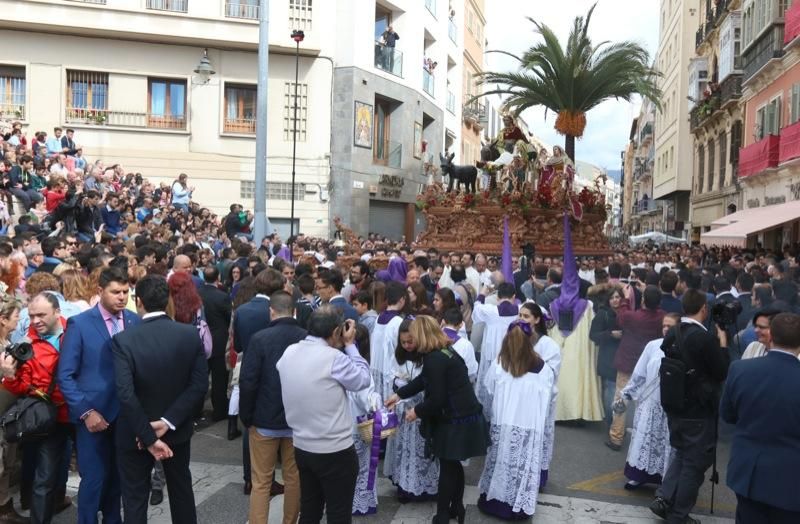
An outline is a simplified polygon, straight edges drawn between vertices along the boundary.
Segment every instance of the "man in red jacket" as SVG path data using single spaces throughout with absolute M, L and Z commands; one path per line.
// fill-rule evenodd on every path
M 643 293 L 643 309 L 634 310 L 631 301 L 634 296 L 633 289 L 629 284 L 625 289 L 625 297 L 617 314 L 617 320 L 622 332 L 622 337 L 615 356 L 614 365 L 617 370 L 615 402 L 620 398 L 621 391 L 627 384 L 640 356 L 648 342 L 662 337 L 662 321 L 665 314 L 660 308 L 662 294 L 660 289 L 656 286 L 647 286 Z M 612 422 L 609 431 L 609 439 L 605 444 L 614 451 L 620 451 L 624 439 L 626 418 L 625 413 L 613 413 Z
M 6 389 L 17 396 L 46 394 L 55 377 L 59 356 L 60 345 L 64 332 L 66 321 L 61 315 L 58 301 L 53 294 L 44 293 L 34 296 L 29 304 L 30 326 L 27 336 L 33 347 L 33 358 L 19 366 L 14 358 L 4 354 L 0 359 L 0 369 L 3 375 L 2 382 Z M 34 479 L 31 501 L 31 522 L 34 524 L 50 522 L 54 513 L 54 497 L 60 465 L 68 433 L 68 416 L 67 407 L 60 389 L 56 386 L 51 397 L 52 402 L 58 407 L 56 427 L 46 439 L 36 444 L 37 464 Z

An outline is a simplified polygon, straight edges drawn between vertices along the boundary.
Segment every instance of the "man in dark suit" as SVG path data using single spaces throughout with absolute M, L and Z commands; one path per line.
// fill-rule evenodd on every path
M 800 395 L 800 316 L 789 313 L 782 313 L 775 316 L 770 324 L 772 346 L 766 356 L 734 362 L 730 368 L 720 407 L 721 418 L 735 426 L 726 483 L 736 493 L 738 502 L 736 514 L 737 524 L 800 523 L 800 499 L 797 495 L 796 477 L 800 467 L 800 413 L 797 408 Z
M 171 518 L 174 523 L 193 524 L 197 522 L 190 468 L 190 442 L 193 432 L 192 416 L 208 389 L 207 366 L 202 342 L 194 326 L 175 322 L 164 313 L 169 299 L 167 280 L 157 275 L 149 275 L 138 281 L 136 288 L 137 309 L 143 314 L 142 323 L 119 334 L 112 340 L 117 392 L 121 406 L 116 438 L 125 520 L 130 523 L 146 523 L 151 473 L 155 460 L 162 461 L 169 493 Z
M 676 450 L 661 485 L 656 492 L 656 499 L 649 505 L 652 512 L 671 523 L 698 523 L 689 514 L 693 507 L 706 472 L 714 460 L 716 443 L 716 431 L 719 393 L 727 374 L 729 359 L 726 333 L 715 324 L 716 335 L 708 331 L 705 326 L 709 307 L 705 293 L 697 289 L 689 289 L 683 294 L 682 303 L 685 314 L 680 325 L 681 334 L 680 345 L 676 340 L 676 330 L 669 331 L 661 347 L 668 353 L 677 355 L 686 365 L 687 377 L 683 408 L 667 410 L 671 446 Z
M 562 275 L 557 269 L 551 268 L 547 273 L 547 280 L 544 290 L 537 294 L 536 303 L 544 310 L 549 311 L 550 304 L 557 298 L 560 297 L 561 291 Z
M 227 384 L 228 376 L 225 360 L 225 350 L 227 345 L 232 309 L 231 301 L 228 294 L 216 286 L 219 280 L 219 272 L 216 267 L 210 266 L 203 270 L 204 283 L 198 291 L 202 299 L 205 316 L 212 336 L 212 352 L 208 362 L 208 366 L 211 377 L 211 388 L 212 418 L 215 422 L 224 419 L 228 416 Z
M 736 288 L 739 294 L 737 299 L 742 306 L 742 310 L 737 319 L 737 326 L 738 330 L 742 330 L 746 328 L 748 324 L 753 317 L 754 313 L 752 302 L 752 292 L 754 284 L 754 278 L 748 273 L 743 271 L 738 276 L 736 282 Z
M 110 350 L 112 337 L 139 324 L 139 317 L 125 309 L 128 301 L 129 288 L 127 274 L 120 269 L 109 267 L 102 271 L 99 280 L 100 301 L 95 307 L 69 319 L 60 354 L 57 378 L 69 409 L 70 421 L 75 424 L 77 453 L 81 479 L 78 496 L 78 523 L 96 523 L 98 511 L 102 511 L 104 522 L 120 523 L 120 487 L 114 441 L 116 422 L 120 409 L 114 379 L 114 360 Z
M 345 319 L 350 319 L 358 322 L 359 315 L 353 306 L 348 303 L 341 293 L 344 284 L 342 274 L 337 270 L 320 270 L 316 288 L 318 294 L 324 303 L 328 303 L 335 307 L 341 311 Z
M 666 313 L 676 313 L 682 316 L 683 310 L 680 299 L 676 298 L 674 293 L 679 281 L 678 275 L 672 271 L 668 271 L 662 275 L 659 284 L 662 294 L 660 308 Z

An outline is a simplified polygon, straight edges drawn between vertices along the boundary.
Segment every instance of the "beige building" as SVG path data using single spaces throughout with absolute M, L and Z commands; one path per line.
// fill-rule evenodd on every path
M 690 194 L 692 187 L 692 141 L 687 114 L 686 94 L 689 86 L 689 60 L 694 55 L 695 36 L 699 21 L 697 2 L 693 0 L 659 0 L 660 13 L 659 40 L 657 69 L 663 74 L 658 83 L 663 93 L 661 110 L 656 113 L 655 155 L 653 181 L 653 198 L 664 201 L 665 211 L 665 232 L 677 236 L 684 236 L 690 217 Z
M 691 59 L 689 69 L 689 118 L 694 141 L 694 171 L 692 201 L 692 240 L 699 242 L 701 233 L 709 231 L 712 223 L 722 217 L 736 212 L 741 206 L 741 195 L 738 178 L 739 149 L 742 144 L 743 117 L 742 90 L 741 29 L 741 0 L 702 0 L 700 11 L 700 26 L 697 31 L 695 57 Z
M 486 19 L 483 12 L 484 6 L 484 0 L 464 0 L 464 11 L 463 24 L 464 28 L 463 77 L 463 96 L 461 140 L 461 156 L 463 164 L 474 164 L 480 157 L 482 131 L 486 127 L 488 116 L 486 99 L 479 99 L 471 103 L 467 104 L 470 98 L 481 92 L 482 88 L 478 86 L 476 76 L 485 70 L 484 59 Z
M 90 159 L 103 159 L 156 181 L 171 181 L 184 171 L 196 187 L 195 200 L 223 214 L 232 202 L 253 206 L 258 25 L 259 0 L 0 0 L 0 35 L 5 47 L 0 63 L 0 86 L 0 111 L 22 122 L 28 135 L 57 126 L 75 128 L 75 138 Z M 333 216 L 339 216 L 359 233 L 377 232 L 397 238 L 412 235 L 419 225 L 413 206 L 422 174 L 422 139 L 434 156 L 448 146 L 460 151 L 463 46 L 460 33 L 451 35 L 448 11 L 463 12 L 463 0 L 442 1 L 384 0 L 272 0 L 270 6 L 267 215 L 283 233 L 289 230 L 295 69 L 295 43 L 289 35 L 297 28 L 305 32 L 299 63 L 295 231 L 325 236 L 331 232 Z M 380 36 L 389 24 L 401 36 L 394 49 L 383 47 Z M 207 78 L 194 74 L 205 48 L 214 74 Z M 448 90 L 456 95 L 455 115 L 446 116 Z M 441 65 L 433 70 L 425 66 L 427 57 Z
M 654 199 L 654 169 L 656 152 L 654 138 L 657 130 L 655 126 L 657 110 L 653 102 L 645 99 L 642 104 L 639 115 L 634 121 L 631 132 L 630 149 L 631 159 L 626 187 L 629 197 L 626 201 L 626 206 L 629 217 L 626 221 L 625 232 L 630 235 L 637 235 L 655 231 L 662 233 L 665 229 L 665 201 Z

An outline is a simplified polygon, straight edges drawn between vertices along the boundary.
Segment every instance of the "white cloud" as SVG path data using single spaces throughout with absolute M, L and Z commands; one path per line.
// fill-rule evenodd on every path
M 561 0 L 557 2 L 542 0 L 493 0 L 486 2 L 488 50 L 504 50 L 519 56 L 540 37 L 533 32 L 533 25 L 526 17 L 532 18 L 551 27 L 563 42 L 567 38 L 575 17 L 586 13 L 597 0 Z M 639 101 L 630 102 L 609 100 L 587 114 L 588 125 L 583 138 L 576 143 L 576 155 L 578 159 L 609 169 L 619 169 L 620 163 L 619 153 L 626 146 L 632 119 L 638 115 Z M 653 56 L 658 48 L 658 2 L 654 0 L 600 0 L 594 12 L 589 31 L 591 37 L 596 43 L 607 41 L 633 40 L 643 45 Z M 556 116 L 549 111 L 545 121 L 543 108 L 526 111 L 523 116 L 533 132 L 546 143 L 563 145 L 563 136 L 557 134 L 553 128 Z M 518 65 L 512 58 L 497 54 L 488 54 L 486 70 L 513 70 Z

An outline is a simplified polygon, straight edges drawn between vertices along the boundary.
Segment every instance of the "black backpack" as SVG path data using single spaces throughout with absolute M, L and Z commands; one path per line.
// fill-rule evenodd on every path
M 695 372 L 694 368 L 690 369 L 683 359 L 682 350 L 682 338 L 683 338 L 680 321 L 675 328 L 675 342 L 669 347 L 662 347 L 666 356 L 662 359 L 659 372 L 661 404 L 665 412 L 669 413 L 680 412 L 686 407 L 686 400 L 689 387 L 689 381 Z

